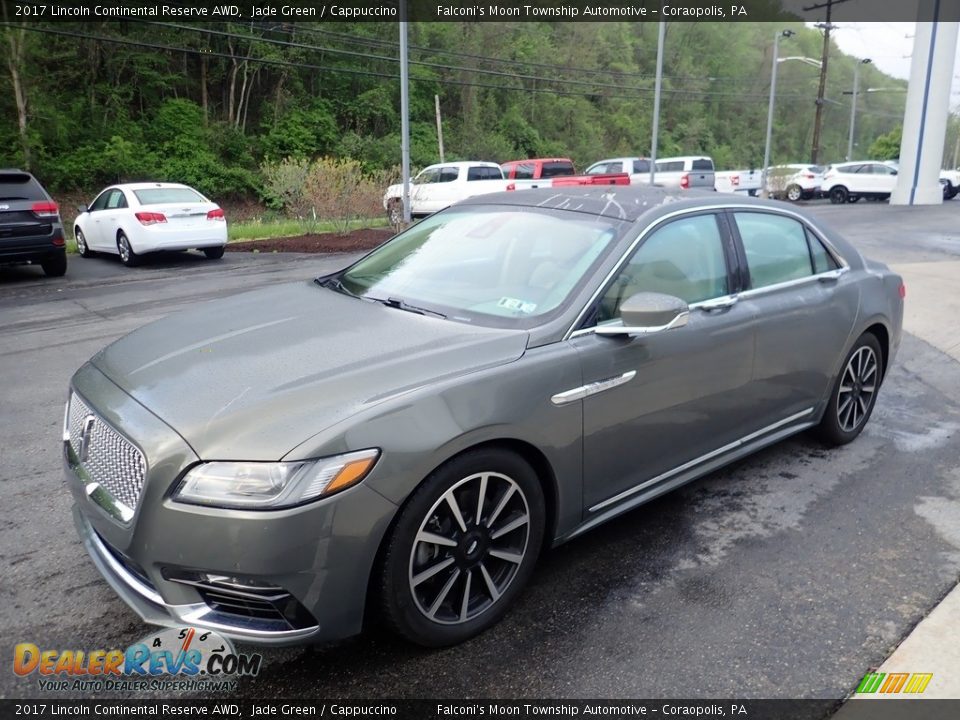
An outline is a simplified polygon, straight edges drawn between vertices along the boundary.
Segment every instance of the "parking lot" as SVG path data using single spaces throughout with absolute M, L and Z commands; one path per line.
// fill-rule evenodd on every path
M 957 584 L 960 562 L 960 366 L 940 333 L 956 332 L 938 318 L 936 293 L 913 285 L 908 275 L 908 315 L 903 343 L 864 435 L 852 444 L 830 452 L 803 434 L 682 488 L 545 555 L 517 606 L 498 626 L 464 645 L 434 652 L 412 647 L 373 627 L 363 636 L 331 646 L 262 650 L 266 663 L 258 677 L 241 681 L 236 697 L 394 697 L 667 697 L 842 698 Z M 215 263 L 196 255 L 167 256 L 132 271 L 109 259 L 72 259 L 66 278 L 45 279 L 33 268 L 0 269 L 0 372 L 4 385 L 0 415 L 0 499 L 6 521 L 0 529 L 2 657 L 21 641 L 58 649 L 125 647 L 149 630 L 111 591 L 85 556 L 74 530 L 60 466 L 61 421 L 68 379 L 99 348 L 141 325 L 201 301 L 273 283 L 308 279 L 346 264 L 351 257 L 230 253 Z M 810 209 L 842 232 L 867 255 L 922 276 L 923 269 L 952 268 L 960 261 L 960 203 L 910 208 L 865 203 L 842 207 L 816 202 Z M 0 672 L 0 697 L 37 696 L 36 679 L 22 679 Z

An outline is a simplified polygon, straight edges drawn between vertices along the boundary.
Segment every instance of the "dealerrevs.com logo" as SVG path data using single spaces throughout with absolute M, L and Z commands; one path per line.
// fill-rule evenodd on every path
M 36 676 L 39 689 L 43 691 L 100 692 L 104 691 L 123 692 L 194 690 L 231 690 L 236 688 L 237 677 L 257 675 L 263 658 L 258 654 L 238 654 L 229 640 L 214 632 L 190 627 L 164 630 L 149 636 L 125 649 L 66 650 L 42 649 L 34 643 L 18 643 L 14 649 L 13 671 L 16 675 L 27 678 Z

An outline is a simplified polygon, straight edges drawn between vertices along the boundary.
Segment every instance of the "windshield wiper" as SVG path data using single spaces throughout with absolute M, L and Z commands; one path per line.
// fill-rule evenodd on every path
M 385 299 L 366 296 L 370 299 L 380 303 L 386 306 L 422 315 L 431 315 L 437 317 L 447 319 L 446 315 L 440 312 L 412 305 L 402 299 L 394 297 L 389 297 Z

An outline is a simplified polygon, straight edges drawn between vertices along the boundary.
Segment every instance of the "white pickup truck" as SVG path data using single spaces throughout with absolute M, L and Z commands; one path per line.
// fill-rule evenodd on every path
M 505 180 L 500 166 L 491 162 L 454 162 L 429 165 L 410 181 L 410 201 L 411 215 L 416 217 L 429 215 L 468 197 L 507 190 L 511 181 Z M 388 187 L 383 199 L 383 205 L 392 224 L 398 225 L 403 222 L 403 210 L 402 203 L 403 183 L 398 183 Z
M 762 174 L 760 170 L 749 169 L 745 170 L 719 171 L 715 172 L 715 189 L 719 192 L 755 196 L 759 194 L 762 186 Z

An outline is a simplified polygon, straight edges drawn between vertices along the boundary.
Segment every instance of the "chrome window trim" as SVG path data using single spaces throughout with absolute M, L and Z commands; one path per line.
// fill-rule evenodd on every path
M 733 450 L 771 432 L 803 418 L 814 412 L 814 406 L 806 409 L 740 438 L 732 442 L 640 483 L 589 508 L 589 512 L 594 512 L 625 499 L 648 487 Z
M 665 223 L 679 217 L 707 212 L 715 212 L 745 210 L 781 215 L 793 218 L 811 230 L 844 272 L 850 270 L 850 265 L 833 245 L 815 223 L 787 208 L 769 208 L 750 204 L 730 203 L 714 204 L 674 211 L 663 216 L 654 223 L 648 226 L 636 237 L 622 254 L 619 260 L 603 279 L 563 336 L 562 341 L 592 333 L 595 328 L 574 329 L 580 324 L 589 308 L 594 304 L 611 279 L 620 271 L 636 248 L 649 234 Z M 744 291 L 736 295 L 742 297 L 747 293 L 753 293 L 760 290 L 767 291 L 781 288 L 797 281 L 788 282 Z M 798 279 L 804 281 L 837 272 L 832 270 L 820 274 Z M 711 299 L 690 305 L 690 309 L 698 308 L 705 302 L 713 301 L 721 298 L 709 298 Z M 728 294 L 720 297 L 725 298 L 734 296 Z

